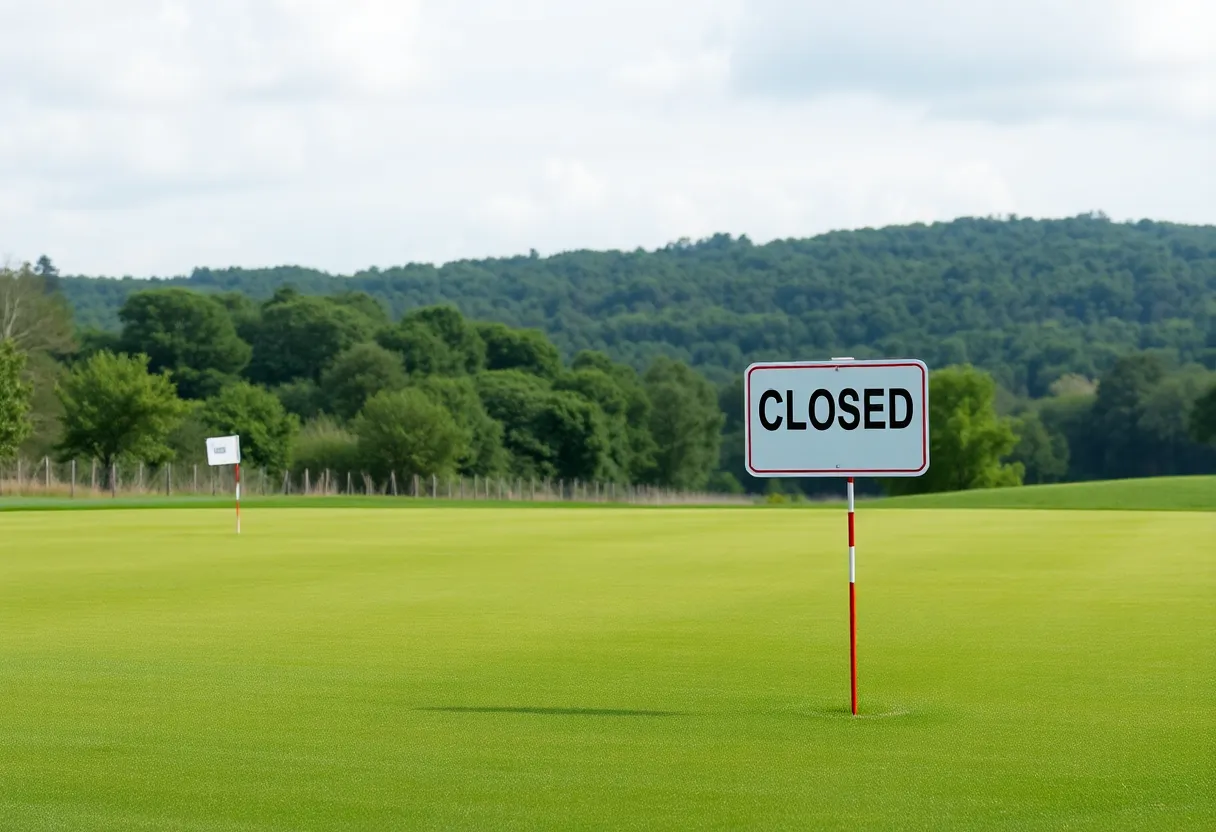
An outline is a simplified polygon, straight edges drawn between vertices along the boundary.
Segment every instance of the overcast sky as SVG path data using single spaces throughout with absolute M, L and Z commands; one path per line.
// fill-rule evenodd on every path
M 338 271 L 405 263 L 579 248 L 648 248 L 723 231 L 764 241 L 837 229 L 1000 213 L 1055 217 L 1102 209 L 1115 219 L 1142 218 L 1216 224 L 1216 1 L 1196 0 L 443 0 L 0 0 L 0 255 L 22 260 L 49 253 L 65 273 L 166 275 L 206 266 L 298 264 Z

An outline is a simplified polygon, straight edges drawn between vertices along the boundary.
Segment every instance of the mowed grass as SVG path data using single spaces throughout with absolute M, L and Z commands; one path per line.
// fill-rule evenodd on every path
M 842 516 L 836 512 L 587 509 L 249 510 L 239 539 L 225 510 L 0 514 L 0 828 L 25 830 L 666 829 L 1216 829 L 1216 514 L 951 510 L 867 512 L 859 524 L 860 719 L 848 716 L 847 595 Z
M 994 489 L 984 489 L 883 499 L 872 502 L 873 507 L 912 508 L 968 508 L 991 509 L 1020 508 L 1101 510 L 1151 510 L 1216 511 L 1216 476 L 1189 476 L 1131 479 Z

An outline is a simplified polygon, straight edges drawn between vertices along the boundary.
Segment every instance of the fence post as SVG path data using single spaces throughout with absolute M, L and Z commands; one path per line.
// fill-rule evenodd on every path
M 111 475 L 110 479 L 111 483 L 112 498 L 117 498 L 118 482 L 117 483 L 118 476 L 118 467 L 116 462 L 111 465 Z
M 437 475 L 432 474 L 432 499 L 437 499 Z
M 19 455 L 17 461 L 17 475 L 16 479 L 17 485 L 17 489 L 16 493 L 20 495 L 22 491 L 22 461 Z
M 420 488 L 419 476 L 415 473 L 413 476 L 413 496 L 417 499 L 420 495 L 419 487 Z
M 478 497 L 478 476 L 479 475 L 475 474 L 473 480 L 473 498 L 475 501 Z M 487 497 L 488 499 L 488 492 Z
M 198 490 L 198 465 L 194 463 L 193 468 L 193 482 L 192 493 L 197 496 Z
M 265 467 L 262 467 L 260 475 L 260 495 L 265 496 L 266 492 L 266 488 L 267 472 Z
M 142 493 L 143 489 L 144 462 L 140 461 L 138 468 L 137 493 Z
M 285 496 L 289 496 L 291 491 L 290 472 L 289 469 L 284 471 L 284 478 L 282 488 Z
M 91 478 L 90 487 L 91 495 L 97 491 L 97 461 L 95 457 L 91 461 Z
M 216 496 L 216 484 L 215 467 L 209 467 L 210 480 L 211 488 L 211 495 L 212 497 Z
M 310 472 L 307 467 L 304 472 L 304 496 L 309 496 L 310 490 Z
M 166 489 L 166 496 L 171 496 L 171 490 L 172 464 L 171 462 L 166 464 L 166 481 L 165 485 Z
M 397 483 L 395 475 L 395 471 L 390 472 L 390 478 L 393 497 L 398 497 Z
M 71 462 L 71 480 L 70 497 L 74 499 L 75 494 L 77 461 L 74 457 Z

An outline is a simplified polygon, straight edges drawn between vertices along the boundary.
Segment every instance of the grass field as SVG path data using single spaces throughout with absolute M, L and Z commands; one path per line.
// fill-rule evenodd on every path
M 1216 475 L 1135 479 L 966 491 L 892 498 L 861 499 L 860 504 L 868 508 L 923 508 L 1036 509 L 1186 511 L 1216 511 Z M 32 497 L 0 496 L 0 511 L 40 511 L 169 508 L 230 508 L 233 497 L 161 496 L 148 495 L 94 498 Z M 501 508 L 504 503 L 494 500 L 453 501 L 355 495 L 321 497 L 281 496 L 246 496 L 244 505 L 268 508 L 397 508 L 416 507 Z M 552 509 L 555 505 L 591 507 L 594 503 L 515 502 L 512 507 Z M 785 504 L 789 508 L 840 508 L 844 499 Z M 747 505 L 711 505 L 701 506 L 717 512 L 729 508 L 751 508 Z M 626 502 L 602 504 L 598 507 L 631 508 Z
M 315 510 L 249 509 L 241 537 L 232 535 L 229 510 L 0 513 L 0 827 L 7 830 L 684 829 L 1216 829 L 1216 513 L 887 510 L 864 513 L 859 528 L 860 719 L 847 715 L 847 608 L 841 515 L 835 511 L 516 509 Z
M 992 509 L 1032 508 L 1039 509 L 1216 511 L 1216 476 L 1189 476 L 1134 479 L 995 489 L 986 489 L 895 498 L 875 501 L 872 505 L 896 508 L 969 508 Z

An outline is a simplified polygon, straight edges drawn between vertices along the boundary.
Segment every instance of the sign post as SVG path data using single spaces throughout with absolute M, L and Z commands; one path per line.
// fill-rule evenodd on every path
M 856 360 L 852 358 L 834 358 L 829 361 L 756 363 L 746 369 L 745 459 L 748 473 L 755 477 L 788 478 L 843 477 L 847 482 L 850 674 L 851 714 L 858 714 L 856 632 L 855 477 L 914 477 L 923 475 L 929 468 L 928 368 L 920 360 Z
M 236 521 L 236 533 L 240 535 L 240 441 L 238 435 L 224 437 L 208 438 L 206 442 L 208 461 L 209 466 L 234 465 Z

